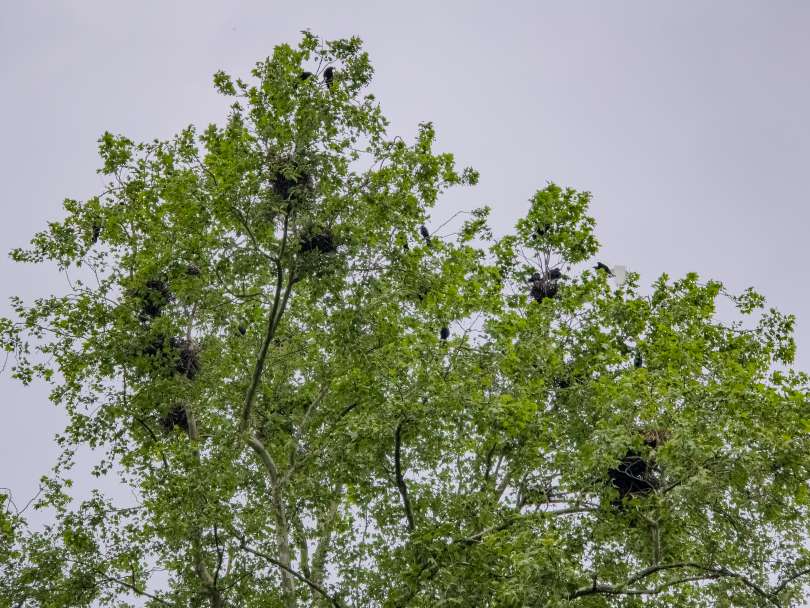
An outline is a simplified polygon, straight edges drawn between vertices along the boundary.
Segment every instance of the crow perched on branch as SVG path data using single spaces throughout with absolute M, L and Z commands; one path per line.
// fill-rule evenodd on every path
M 426 243 L 426 244 L 430 245 L 431 243 L 431 237 L 429 232 L 425 225 L 420 225 L 419 230 L 420 234 L 424 239 Z
M 598 262 L 596 266 L 592 267 L 596 270 L 601 270 L 605 271 L 608 275 L 608 276 L 613 277 L 614 275 L 610 268 L 605 264 L 602 262 Z
M 450 334 L 449 328 L 447 327 L 442 327 L 440 331 L 440 337 L 443 341 L 448 339 Z
M 330 66 L 325 69 L 323 73 L 323 79 L 327 86 L 327 87 L 331 87 L 332 83 L 333 83 L 335 70 L 334 68 Z

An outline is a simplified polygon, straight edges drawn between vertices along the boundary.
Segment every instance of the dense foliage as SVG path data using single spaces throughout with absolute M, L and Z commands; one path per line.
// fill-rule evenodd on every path
M 306 33 L 297 49 L 283 44 L 253 70 L 250 83 L 217 72 L 214 86 L 234 101 L 226 123 L 197 133 L 191 126 L 171 140 L 140 144 L 106 133 L 99 142 L 108 189 L 86 202 L 65 201 L 66 217 L 33 238 L 30 248 L 11 252 L 20 263 L 56 263 L 70 279 L 67 293 L 15 304 L 17 318 L 0 320 L 0 334 L 19 380 L 52 382 L 51 398 L 70 418 L 58 440 L 63 451 L 36 505 L 54 510 L 54 522 L 42 530 L 29 529 L 6 495 L 0 517 L 0 606 L 500 606 L 798 606 L 810 568 L 808 545 L 810 454 L 807 376 L 793 370 L 792 317 L 764 308 L 764 299 L 751 290 L 733 297 L 716 281 L 662 276 L 646 291 L 632 272 L 621 282 L 592 267 L 598 249 L 587 193 L 550 184 L 535 193 L 512 234 L 495 239 L 488 228 L 486 207 L 439 226 L 429 215 L 443 190 L 477 182 L 475 170 L 456 168 L 452 154 L 434 152 L 434 129 L 425 122 L 410 142 L 386 134 L 387 123 L 368 87 L 373 71 L 358 39 L 326 42 Z M 69 500 L 71 457 L 79 445 L 104 449 L 95 474 L 113 472 L 133 490 L 134 502 L 116 505 L 99 493 L 80 503 Z M 721 323 L 715 314 L 719 298 L 731 298 L 741 321 Z

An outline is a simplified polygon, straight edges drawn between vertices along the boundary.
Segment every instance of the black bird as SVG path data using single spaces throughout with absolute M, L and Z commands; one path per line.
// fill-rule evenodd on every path
M 308 71 L 304 71 L 299 75 L 300 80 L 305 81 L 312 77 L 314 75 L 310 72 Z
M 553 268 L 549 270 L 548 274 L 548 278 L 554 280 L 561 279 L 562 275 L 561 271 L 557 268 Z
M 446 327 L 442 327 L 440 331 L 440 336 L 441 340 L 446 340 L 449 338 L 450 332 L 448 328 Z
M 323 79 L 327 86 L 327 87 L 331 87 L 334 77 L 334 72 L 335 72 L 334 68 L 330 66 L 325 69 L 323 73 Z
M 636 351 L 634 359 L 634 367 L 639 368 L 643 367 L 643 359 L 641 354 L 640 351 Z
M 237 328 L 238 332 L 243 336 L 246 334 L 247 330 L 247 329 L 244 324 L 242 324 L 240 323 Z
M 425 225 L 420 225 L 419 231 L 421 236 L 424 238 L 427 244 L 430 244 L 431 241 L 430 234 L 428 230 Z
M 92 244 L 96 244 L 99 238 L 101 231 L 101 225 L 97 223 L 94 223 L 92 227 L 92 233 L 91 238 Z
M 596 266 L 593 267 L 594 269 L 599 270 L 604 270 L 608 275 L 608 276 L 612 277 L 614 276 L 612 272 L 608 266 L 602 262 L 598 262 Z

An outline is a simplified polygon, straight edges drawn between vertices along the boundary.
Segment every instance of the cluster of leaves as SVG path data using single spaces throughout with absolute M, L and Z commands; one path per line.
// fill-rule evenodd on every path
M 17 320 L 0 320 L 1 343 L 14 357 L 13 375 L 27 383 L 38 377 L 53 383 L 51 399 L 68 412 L 70 423 L 59 439 L 64 451 L 37 506 L 54 508 L 55 523 L 38 532 L 26 529 L 22 516 L 5 503 L 0 528 L 0 606 L 129 606 L 133 596 L 146 606 L 481 606 L 796 605 L 810 566 L 807 544 L 810 415 L 805 374 L 791 370 L 793 317 L 762 309 L 765 300 L 751 290 L 733 299 L 741 315 L 760 314 L 754 326 L 717 321 L 715 310 L 723 285 L 691 274 L 676 282 L 663 275 L 644 296 L 633 273 L 617 288 L 602 273 L 576 270 L 598 251 L 588 194 L 550 184 L 536 193 L 514 233 L 493 241 L 484 207 L 460 226 L 457 240 L 418 234 L 444 189 L 477 182 L 476 171 L 456 168 L 452 154 L 434 152 L 435 129 L 422 123 L 412 144 L 386 134 L 387 123 L 367 87 L 373 71 L 358 39 L 325 42 L 306 32 L 297 49 L 283 44 L 253 70 L 253 84 L 217 72 L 214 86 L 234 100 L 226 125 L 184 130 L 172 140 L 139 144 L 107 133 L 99 141 L 108 190 L 87 202 L 65 201 L 66 216 L 11 255 L 20 262 L 55 262 L 71 278 L 69 294 L 15 303 Z M 134 505 L 114 505 L 99 494 L 73 508 L 67 493 L 73 450 L 82 444 L 106 449 L 94 473 L 114 471 L 138 498 Z M 621 498 L 606 474 L 632 449 L 657 468 L 655 491 Z M 531 301 L 527 278 L 566 266 L 553 297 Z M 666 439 L 653 446 L 643 438 L 653 428 Z

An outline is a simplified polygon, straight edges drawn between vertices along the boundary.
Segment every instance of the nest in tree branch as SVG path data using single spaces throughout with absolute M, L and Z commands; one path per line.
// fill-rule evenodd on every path
M 195 378 L 200 369 L 199 346 L 196 342 L 180 338 L 171 338 L 170 343 L 172 348 L 177 351 L 178 355 L 175 367 L 175 371 L 184 375 L 190 380 Z
M 303 237 L 300 242 L 300 251 L 303 252 L 317 251 L 323 254 L 327 254 L 335 252 L 337 248 L 332 232 L 328 229 L 326 229 L 317 234 L 313 234 Z
M 160 422 L 163 429 L 167 432 L 171 432 L 173 428 L 178 427 L 182 428 L 186 432 L 188 432 L 188 420 L 185 407 L 181 404 L 175 404 L 168 412 L 161 417 Z
M 613 506 L 621 510 L 624 499 L 648 495 L 660 487 L 659 469 L 652 454 L 645 458 L 637 450 L 629 449 L 616 467 L 610 468 L 607 473 L 611 485 L 618 490 L 619 497 L 612 502 Z M 663 445 L 670 438 L 670 432 L 665 429 L 647 428 L 638 430 L 642 435 L 644 444 L 650 448 L 655 449 Z
M 137 353 L 152 360 L 151 369 L 161 374 L 176 372 L 185 376 L 192 381 L 200 370 L 199 346 L 196 342 L 174 337 L 168 338 L 164 335 L 159 334 L 151 338 Z
M 541 302 L 546 298 L 553 298 L 558 293 L 558 286 L 557 281 L 542 278 L 532 282 L 531 285 L 530 295 L 536 302 Z
M 300 173 L 294 177 L 288 177 L 283 171 L 277 171 L 271 180 L 272 188 L 276 195 L 281 199 L 286 201 L 313 188 L 313 180 L 311 175 L 305 172 Z
M 554 298 L 557 294 L 559 285 L 558 280 L 565 278 L 562 273 L 558 268 L 550 268 L 547 273 L 543 274 L 536 272 L 527 280 L 531 286 L 530 295 L 535 301 L 540 302 L 547 298 Z
M 175 299 L 167 284 L 163 279 L 150 279 L 144 283 L 144 285 L 136 288 L 130 292 L 131 297 L 135 299 L 139 305 L 139 311 L 138 315 L 140 320 L 145 322 L 155 318 L 161 315 L 164 308 Z
M 654 475 L 654 467 L 649 463 L 635 450 L 628 450 L 617 466 L 608 470 L 608 476 L 612 486 L 618 490 L 619 498 L 612 503 L 614 507 L 620 507 L 623 499 L 627 497 L 643 496 L 649 494 L 658 487 L 658 481 Z

